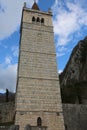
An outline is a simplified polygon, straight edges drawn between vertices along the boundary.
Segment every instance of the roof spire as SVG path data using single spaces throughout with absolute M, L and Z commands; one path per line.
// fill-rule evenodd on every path
M 34 0 L 34 5 L 33 3 L 32 9 L 36 10 L 40 10 L 36 2 L 36 0 Z

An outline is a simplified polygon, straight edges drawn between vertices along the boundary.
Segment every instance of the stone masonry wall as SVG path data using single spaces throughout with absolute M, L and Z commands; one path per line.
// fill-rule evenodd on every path
M 87 130 L 87 105 L 83 105 L 71 104 L 63 104 L 64 119 L 66 130 Z
M 56 114 L 58 113 L 52 112 L 40 112 L 42 111 L 38 112 L 39 111 L 33 112 L 27 112 L 29 111 L 25 112 L 22 111 L 18 112 L 17 113 L 17 117 L 16 115 L 17 120 L 16 118 L 16 124 L 19 124 L 20 128 L 20 130 L 24 130 L 24 129 L 28 124 L 32 126 L 37 126 L 37 117 L 41 117 L 42 121 L 42 126 L 47 127 L 48 130 L 63 130 L 64 126 L 63 125 L 63 121 L 62 114 L 58 115 Z
M 86 130 L 87 129 L 87 105 L 77 105 L 77 104 L 63 104 L 64 122 L 65 122 L 66 130 Z M 14 116 L 15 113 L 14 103 L 10 102 L 10 103 L 2 103 L 2 104 L 0 104 L 0 123 L 6 123 L 6 122 L 10 122 L 11 121 L 12 123 Z M 26 122 L 27 122 L 27 119 L 28 119 L 28 122 L 30 120 L 31 124 L 34 125 L 34 123 L 37 124 L 36 120 L 35 120 L 35 122 L 33 122 L 33 124 L 32 124 L 32 120 L 36 119 L 37 118 L 37 114 L 38 116 L 41 116 L 42 119 L 45 117 L 45 119 L 49 117 L 49 124 L 51 119 L 52 120 L 52 125 L 54 125 L 55 124 L 55 122 L 53 124 L 54 116 L 55 116 L 55 113 L 52 113 L 52 112 L 50 113 L 45 112 L 45 115 L 43 115 L 43 113 L 40 115 L 40 113 L 36 112 L 35 113 L 30 112 L 30 115 L 29 112 L 19 112 L 18 115 L 21 115 L 23 121 L 24 120 L 25 121 L 25 119 L 24 116 L 28 117 L 28 118 L 26 118 Z M 56 115 L 57 122 L 58 122 L 58 119 L 57 118 L 61 118 L 61 115 L 59 114 L 59 115 Z M 44 120 L 43 124 L 46 126 L 48 122 L 46 122 L 46 120 Z M 2 130 L 2 128 L 4 129 L 6 128 L 7 129 L 7 127 L 3 127 L 4 126 L 0 127 L 0 130 Z M 46 115 L 50 115 L 48 117 Z M 23 122 L 22 122 L 22 125 L 23 125 Z M 31 116 L 29 117 L 29 115 Z M 31 118 L 32 116 L 33 118 Z M 1 117 L 3 117 L 1 118 Z M 33 118 L 35 118 L 33 119 Z M 52 117 L 51 116 L 52 116 Z M 51 117 L 51 118 L 50 117 Z M 21 119 L 21 118 L 20 118 Z M 58 124 L 58 123 L 57 123 Z M 57 126 L 58 127 L 58 126 Z
M 15 109 L 14 104 L 13 102 L 10 102 L 6 103 L 1 103 L 0 106 L 0 123 L 12 122 L 14 118 L 15 113 Z

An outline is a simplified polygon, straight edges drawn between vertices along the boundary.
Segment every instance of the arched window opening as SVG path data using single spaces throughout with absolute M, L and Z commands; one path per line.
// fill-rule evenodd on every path
M 41 18 L 37 17 L 37 22 L 40 22 L 40 19 Z
M 37 126 L 42 126 L 42 120 L 39 116 L 37 119 Z
M 44 24 L 44 18 L 41 19 L 41 24 Z
M 32 22 L 35 22 L 35 17 L 33 15 L 32 20 Z

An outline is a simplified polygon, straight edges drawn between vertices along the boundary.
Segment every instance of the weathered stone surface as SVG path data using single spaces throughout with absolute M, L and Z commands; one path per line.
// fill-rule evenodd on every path
M 25 125 L 27 126 L 23 129 L 26 130 L 31 130 L 31 126 L 29 125 Z
M 64 118 L 65 125 L 67 128 L 67 130 L 87 130 L 87 105 L 83 105 L 71 104 L 63 104 Z
M 0 126 L 0 130 L 9 130 L 9 126 Z
M 83 40 L 82 40 L 79 42 L 78 43 L 73 50 L 69 60 L 64 70 L 61 74 L 60 76 L 60 80 L 62 95 L 62 99 L 63 103 L 80 103 L 87 104 L 87 37 Z
M 87 36 L 85 39 L 80 41 L 75 47 L 73 50 L 69 60 L 63 72 L 60 77 L 61 88 L 62 86 L 71 85 L 73 86 L 73 84 L 78 83 L 80 84 L 80 82 L 82 87 L 82 83 L 86 82 L 86 87 L 87 85 Z
M 11 127 L 7 130 L 19 130 L 19 126 L 17 125 L 14 125 L 10 126 Z
M 87 128 L 87 105 L 83 105 L 71 104 L 63 104 L 63 105 L 64 121 L 65 125 L 68 130 L 86 130 Z M 33 125 L 32 122 L 34 119 L 37 120 L 37 116 L 40 116 L 40 112 L 38 113 L 39 112 L 35 112 L 35 114 L 31 112 L 30 111 L 30 116 L 29 118 L 29 113 L 27 112 L 23 112 L 23 111 L 17 114 L 21 115 L 23 122 L 25 121 L 24 116 L 25 113 L 26 121 L 27 123 L 27 119 L 28 117 L 28 122 L 29 122 Z M 10 126 L 0 126 L 0 130 L 9 130 L 9 127 Z M 48 118 L 48 115 L 52 115 L 52 113 L 47 113 L 47 111 L 43 117 L 45 117 L 45 119 Z M 32 129 L 30 130 L 35 130 L 35 129 L 37 126 L 32 126 Z M 10 103 L 8 109 L 12 108 L 11 107 L 11 104 Z M 57 113 L 57 116 L 61 115 L 61 113 Z M 46 124 L 46 121 L 42 122 L 45 123 L 46 126 L 48 123 L 48 121 Z M 44 130 L 47 128 L 43 126 L 43 130 Z M 5 109 L 4 103 L 3 106 Z M 12 113 L 14 113 L 14 108 L 13 111 Z M 26 124 L 24 127 L 25 129 Z M 36 122 L 35 122 L 36 124 L 38 123 Z M 12 127 L 12 126 L 10 127 L 11 129 Z M 36 118 L 35 116 L 36 113 Z M 47 118 L 46 116 L 47 114 Z M 42 114 L 43 116 L 43 113 Z M 58 122 L 57 123 L 58 125 Z
M 23 130 L 46 130 L 48 128 L 44 126 L 42 127 L 43 126 L 37 127 L 39 126 L 34 126 L 26 125 L 25 129 Z
M 14 119 L 15 109 L 14 105 L 15 106 L 13 102 L 10 102 L 6 103 L 1 103 L 0 106 L 0 123 L 12 122 Z

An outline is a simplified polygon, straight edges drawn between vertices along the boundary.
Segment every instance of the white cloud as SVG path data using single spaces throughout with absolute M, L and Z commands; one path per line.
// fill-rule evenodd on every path
M 57 7 L 59 3 L 59 0 L 55 0 L 54 5 L 53 4 L 52 8 L 55 14 L 59 11 L 57 9 L 59 8 Z
M 56 55 L 56 57 L 60 57 L 65 55 L 65 53 L 63 52 L 59 53 L 61 52 L 57 52 Z
M 63 71 L 64 70 L 59 70 L 58 72 L 60 75 Z
M 11 64 L 11 62 L 12 58 L 9 56 L 8 55 L 5 59 L 5 63 L 6 65 Z
M 66 52 L 67 50 L 67 48 L 63 46 L 59 46 L 61 47 L 58 47 L 58 52 Z
M 16 87 L 16 83 L 17 73 L 17 64 L 13 64 L 15 65 L 9 65 L 5 68 L 4 68 L 0 66 L 0 89 L 6 90 L 6 88 L 10 89 L 8 90 L 14 92 Z
M 4 40 L 3 39 L 8 37 L 15 31 L 19 28 L 21 18 L 23 3 L 26 2 L 27 2 L 27 6 L 30 7 L 31 7 L 34 1 L 32 0 L 28 1 L 30 0 L 0 0 L 0 40 Z M 4 63 L 0 64 L 0 92 L 5 91 L 6 88 L 8 88 L 10 92 L 11 91 L 14 92 L 16 87 L 17 70 L 17 64 L 12 64 L 13 56 L 17 58 L 18 56 L 18 46 L 13 46 L 11 49 L 12 54 L 10 58 L 10 56 L 6 56 L 5 59 Z M 37 1 L 38 3 L 38 0 Z
M 18 46 L 13 46 L 11 49 L 12 53 L 14 57 L 18 57 L 18 53 L 19 49 Z
M 80 3 L 78 2 L 74 2 L 72 3 L 68 1 L 64 2 L 66 3 L 66 9 L 63 5 L 63 8 L 62 5 L 60 6 L 57 5 L 61 2 L 60 0 L 58 4 L 58 2 L 59 1 L 55 0 L 55 3 L 53 7 L 52 7 L 55 17 L 53 20 L 54 30 L 55 35 L 56 35 L 58 40 L 57 43 L 59 45 L 66 45 L 71 39 L 72 41 L 72 37 L 69 35 L 73 35 L 76 31 L 77 32 L 81 31 L 82 26 L 85 26 L 83 25 L 87 26 L 87 13 L 85 9 L 83 8 L 82 7 Z
M 68 49 L 67 48 L 63 46 L 59 46 L 57 50 L 56 57 L 60 57 L 66 55 L 64 54 L 68 53 Z
M 0 0 L 0 40 L 1 40 L 9 36 L 15 31 L 19 28 L 21 18 L 23 3 L 26 2 L 27 2 L 27 5 L 30 6 L 33 4 L 33 0 L 28 1 L 30 0 Z
M 0 89 L 0 93 L 5 93 L 6 91 L 7 90 Z

